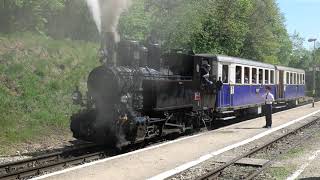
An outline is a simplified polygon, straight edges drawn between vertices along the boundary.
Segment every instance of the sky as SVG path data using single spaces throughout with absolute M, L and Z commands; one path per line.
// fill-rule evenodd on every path
M 294 31 L 297 31 L 306 40 L 305 45 L 308 49 L 314 46 L 309 43 L 306 41 L 310 38 L 317 38 L 319 43 L 320 41 L 320 0 L 277 0 L 282 13 L 285 17 L 286 21 L 286 24 L 289 34 L 293 34 Z

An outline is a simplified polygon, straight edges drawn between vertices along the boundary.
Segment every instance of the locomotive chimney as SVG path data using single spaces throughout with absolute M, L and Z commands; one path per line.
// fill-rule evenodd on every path
M 114 33 L 110 32 L 105 32 L 107 33 L 103 33 L 102 38 L 100 52 L 101 50 L 101 54 L 100 61 L 104 64 L 108 66 L 115 66 L 116 64 L 116 43 L 114 35 Z

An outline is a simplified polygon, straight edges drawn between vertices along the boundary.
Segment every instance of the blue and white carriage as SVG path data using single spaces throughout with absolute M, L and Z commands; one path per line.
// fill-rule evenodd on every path
M 225 56 L 205 55 L 199 55 L 199 56 L 208 58 L 212 60 L 212 76 L 223 82 L 222 88 L 217 93 L 216 111 L 221 112 L 248 109 L 258 110 L 259 113 L 264 103 L 263 95 L 265 94 L 265 87 L 268 86 L 272 88 L 272 92 L 275 97 L 276 103 L 292 103 L 297 104 L 300 99 L 304 98 L 305 94 L 305 72 L 304 70 L 280 66 L 238 58 Z

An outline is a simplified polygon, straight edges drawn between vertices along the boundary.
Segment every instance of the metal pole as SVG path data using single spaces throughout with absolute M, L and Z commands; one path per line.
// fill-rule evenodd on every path
M 313 69 L 313 102 L 312 107 L 315 107 L 315 99 L 316 91 L 315 93 L 316 89 L 315 91 L 316 87 L 316 67 L 314 64 Z M 314 41 L 314 46 L 313 61 L 315 65 L 315 56 L 316 50 L 315 45 L 316 41 Z

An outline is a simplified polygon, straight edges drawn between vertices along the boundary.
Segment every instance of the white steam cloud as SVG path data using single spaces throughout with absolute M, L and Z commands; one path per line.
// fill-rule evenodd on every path
M 88 5 L 91 10 L 94 20 L 100 33 L 112 32 L 114 35 L 115 40 L 118 42 L 120 39 L 119 34 L 118 36 L 117 28 L 121 14 L 130 7 L 131 3 L 131 0 L 87 0 Z
M 101 32 L 101 16 L 100 5 L 99 0 L 86 0 L 88 6 L 90 10 L 96 25 L 99 32 L 100 34 Z

